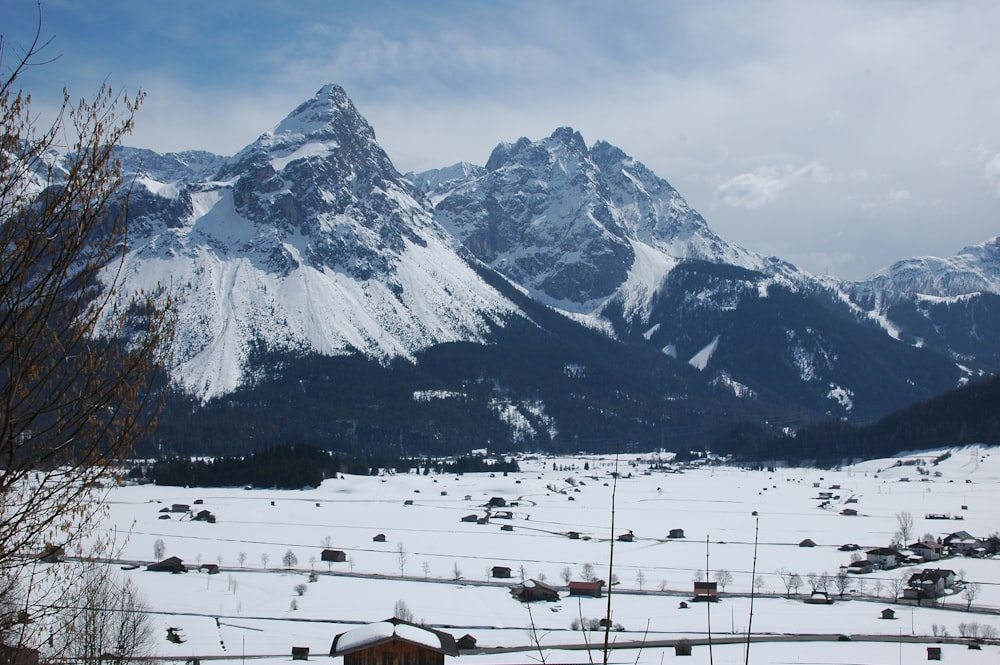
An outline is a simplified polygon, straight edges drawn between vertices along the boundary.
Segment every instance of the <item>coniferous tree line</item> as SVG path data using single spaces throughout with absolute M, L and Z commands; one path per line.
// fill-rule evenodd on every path
M 954 391 L 891 414 L 871 425 L 862 427 L 836 420 L 827 420 L 805 427 L 791 436 L 757 424 L 741 423 L 713 443 L 712 451 L 733 455 L 748 461 L 782 460 L 790 464 L 816 464 L 822 466 L 833 466 L 852 459 L 867 459 L 891 456 L 903 451 L 965 445 L 974 443 L 1000 445 L 1000 375 L 972 383 Z

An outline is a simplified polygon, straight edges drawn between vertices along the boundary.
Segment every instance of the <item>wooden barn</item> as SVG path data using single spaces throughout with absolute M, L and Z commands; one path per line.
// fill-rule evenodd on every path
M 380 533 L 373 537 L 373 542 L 386 542 L 386 538 L 385 534 Z
M 602 596 L 603 581 L 597 581 L 571 581 L 568 586 L 570 596 L 585 596 L 599 598 Z
M 454 637 L 447 633 L 431 629 L 395 618 L 367 625 L 336 635 L 331 647 L 330 656 L 344 656 L 344 665 L 443 665 L 445 655 L 457 656 L 459 652 Z
M 321 560 L 325 562 L 345 562 L 347 558 L 344 551 L 329 549 L 324 549 L 321 554 Z
M 529 579 L 522 583 L 511 588 L 512 595 L 522 602 L 541 601 L 559 601 L 559 594 L 556 588 L 537 580 Z
M 718 600 L 717 582 L 712 581 L 694 581 L 694 592 L 693 601 L 710 601 L 714 602 Z
M 491 570 L 491 577 L 496 578 L 511 578 L 511 574 L 512 572 L 510 567 L 500 566 L 493 566 Z
M 173 556 L 158 562 L 147 565 L 147 571 L 178 573 L 187 572 L 187 569 L 180 558 Z
M 683 529 L 679 528 L 675 528 L 669 530 L 667 538 L 672 539 L 677 539 L 686 538 Z

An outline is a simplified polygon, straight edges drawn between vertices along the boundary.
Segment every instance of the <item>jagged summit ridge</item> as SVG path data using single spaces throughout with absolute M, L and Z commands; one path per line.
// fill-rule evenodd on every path
M 718 237 L 670 184 L 612 144 L 599 140 L 590 149 L 579 132 L 569 127 L 559 127 L 546 139 L 535 141 L 523 137 L 512 143 L 499 143 L 481 169 L 451 167 L 415 177 L 415 181 L 433 201 L 439 218 L 475 256 L 512 280 L 525 286 L 540 300 L 574 313 L 593 313 L 623 290 L 638 307 L 678 261 L 693 259 L 722 262 L 763 269 L 769 262 Z

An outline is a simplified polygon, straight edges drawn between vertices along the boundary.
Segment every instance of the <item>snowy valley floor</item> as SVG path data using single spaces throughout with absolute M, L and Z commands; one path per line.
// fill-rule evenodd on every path
M 335 635 L 358 625 L 389 618 L 402 600 L 418 622 L 476 638 L 479 649 L 446 661 L 460 665 L 540 662 L 539 644 L 547 664 L 601 662 L 599 650 L 559 648 L 603 642 L 603 633 L 571 630 L 573 620 L 604 617 L 608 599 L 562 597 L 556 602 L 518 603 L 508 591 L 523 575 L 562 588 L 565 568 L 579 581 L 586 563 L 607 580 L 611 537 L 632 531 L 634 542 L 614 542 L 612 621 L 626 630 L 611 633 L 612 642 L 644 644 L 641 649 L 615 649 L 610 662 L 654 664 L 676 656 L 668 641 L 686 637 L 696 642 L 688 663 L 743 663 L 753 581 L 755 529 L 759 526 L 756 571 L 762 582 L 753 601 L 751 663 L 896 663 L 927 659 L 927 639 L 946 629 L 953 642 L 940 645 L 948 662 L 995 662 L 1000 648 L 992 643 L 975 652 L 959 637 L 961 624 L 977 623 L 1000 628 L 1000 560 L 958 558 L 853 577 L 843 599 L 828 605 L 806 605 L 807 581 L 790 600 L 777 570 L 833 575 L 852 558 L 837 547 L 852 542 L 866 548 L 887 546 L 898 527 L 896 514 L 908 510 L 915 520 L 913 540 L 929 532 L 937 538 L 962 529 L 981 538 L 1000 530 L 1000 454 L 997 449 L 969 446 L 934 466 L 938 451 L 858 464 L 838 471 L 779 468 L 773 472 L 714 466 L 673 473 L 651 470 L 635 456 L 620 459 L 612 533 L 613 457 L 545 458 L 521 462 L 521 472 L 504 474 L 349 476 L 306 491 L 294 491 L 127 486 L 109 492 L 106 530 L 117 529 L 121 561 L 144 564 L 127 572 L 154 611 L 158 655 L 167 658 L 266 658 L 271 662 L 290 661 L 291 646 L 309 647 L 312 659 L 326 658 Z M 922 568 L 948 568 L 980 588 L 969 613 L 960 593 L 933 607 L 892 602 L 891 578 Z M 158 539 L 188 566 L 219 564 L 220 574 L 146 572 Z M 716 604 L 690 603 L 694 576 L 704 576 L 707 556 L 712 578 L 722 568 L 733 576 Z M 491 497 L 504 497 L 513 516 L 481 524 L 460 521 L 469 514 L 483 515 Z M 217 523 L 198 522 L 177 514 L 162 520 L 160 509 L 182 503 L 214 513 Z M 321 562 L 324 543 L 347 554 L 346 562 Z M 165 639 L 167 627 L 177 627 L 185 642 L 176 645 Z M 492 566 L 510 567 L 512 579 L 490 578 Z M 819 641 L 769 641 L 795 635 L 820 635 Z M 705 644 L 709 619 L 714 640 L 711 656 Z M 839 497 L 821 509 L 820 491 Z M 282 561 L 290 550 L 298 562 L 288 570 Z M 946 514 L 963 520 L 926 519 L 927 514 Z M 684 529 L 684 538 L 666 538 L 670 529 Z M 885 608 L 895 609 L 896 620 L 881 619 Z M 897 462 L 923 460 L 924 476 L 914 465 Z M 840 514 L 845 507 L 857 509 L 857 517 Z M 808 537 L 816 547 L 799 547 Z

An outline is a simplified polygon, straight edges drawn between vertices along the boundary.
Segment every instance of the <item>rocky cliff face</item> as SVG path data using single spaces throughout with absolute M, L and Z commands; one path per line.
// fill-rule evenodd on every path
M 357 350 L 379 357 L 407 356 L 418 349 L 448 340 L 482 340 L 488 328 L 516 309 L 480 279 L 458 254 L 458 246 L 435 220 L 426 202 L 416 198 L 376 141 L 374 132 L 338 86 L 326 86 L 271 130 L 229 160 L 160 158 L 125 151 L 126 164 L 143 165 L 132 199 L 133 237 L 126 267 L 126 290 L 163 288 L 174 295 L 179 321 L 174 377 L 185 390 L 205 398 L 227 393 L 245 380 L 252 350 L 286 349 L 333 354 Z M 218 166 L 215 174 L 205 177 L 208 166 Z

